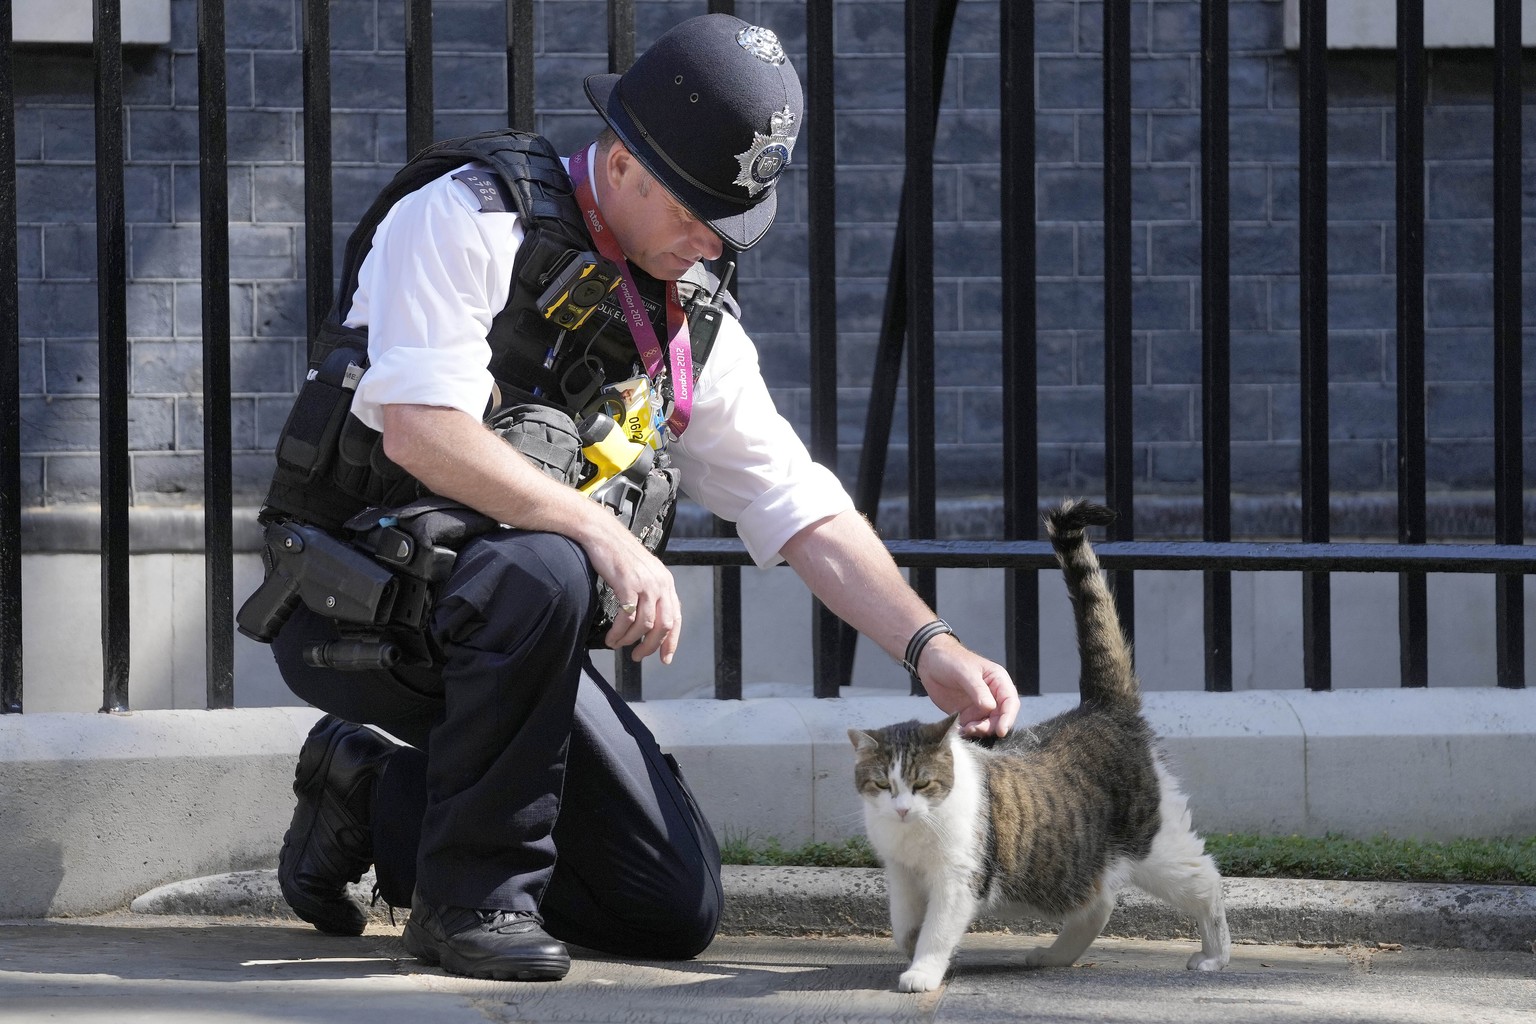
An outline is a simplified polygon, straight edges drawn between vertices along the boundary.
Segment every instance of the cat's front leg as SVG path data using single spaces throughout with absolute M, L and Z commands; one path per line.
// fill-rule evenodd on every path
M 903 992 L 928 992 L 939 987 L 962 937 L 970 925 L 976 913 L 977 901 L 964 883 L 948 879 L 949 884 L 943 885 L 930 896 L 910 966 L 899 978 L 898 989 Z
M 909 869 L 893 864 L 888 866 L 886 873 L 893 941 L 898 951 L 910 959 L 914 955 L 918 936 L 927 906 L 927 894 L 917 875 Z

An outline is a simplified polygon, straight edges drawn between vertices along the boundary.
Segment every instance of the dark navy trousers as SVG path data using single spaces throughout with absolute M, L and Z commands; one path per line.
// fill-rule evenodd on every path
M 307 643 L 335 636 L 333 624 L 300 606 L 272 646 L 289 688 L 308 703 L 350 721 L 377 726 L 407 744 L 390 758 L 376 788 L 373 821 L 374 856 L 382 895 L 393 905 L 409 905 L 413 885 L 429 904 L 539 912 L 550 934 L 571 943 L 622 955 L 683 959 L 701 951 L 713 938 L 722 904 L 718 846 L 676 765 L 619 695 L 589 667 L 584 642 L 593 602 L 593 571 L 581 547 L 562 535 L 501 530 L 467 543 L 435 602 L 430 633 L 441 654 L 440 664 L 358 672 L 310 667 L 301 657 Z

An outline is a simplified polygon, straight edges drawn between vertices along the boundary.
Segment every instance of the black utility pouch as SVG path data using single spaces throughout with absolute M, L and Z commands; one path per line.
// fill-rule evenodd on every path
M 361 356 L 351 348 L 335 348 L 318 368 L 311 370 L 291 409 L 276 450 L 276 456 L 280 466 L 309 483 L 320 477 L 329 467 L 337 447 L 337 438 L 349 411 L 354 391 L 362 375 Z
M 516 401 L 493 414 L 488 421 L 489 428 L 522 453 L 547 475 L 575 487 L 581 480 L 585 463 L 582 453 L 582 442 L 574 420 L 564 411 L 549 405 L 528 401 Z

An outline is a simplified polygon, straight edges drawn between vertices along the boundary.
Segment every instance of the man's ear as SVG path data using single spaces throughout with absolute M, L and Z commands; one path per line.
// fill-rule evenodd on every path
M 621 189 L 624 178 L 634 173 L 639 167 L 638 162 L 621 141 L 616 140 L 608 149 L 604 163 L 604 182 L 610 190 L 617 191 Z

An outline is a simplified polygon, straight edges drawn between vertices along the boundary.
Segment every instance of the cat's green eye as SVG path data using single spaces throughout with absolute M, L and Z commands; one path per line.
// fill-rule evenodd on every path
M 914 791 L 920 791 L 928 788 L 931 784 L 929 780 L 924 779 L 915 782 L 912 787 Z
M 889 781 L 883 778 L 877 778 L 872 781 L 876 788 L 883 790 L 887 790 L 891 787 Z

